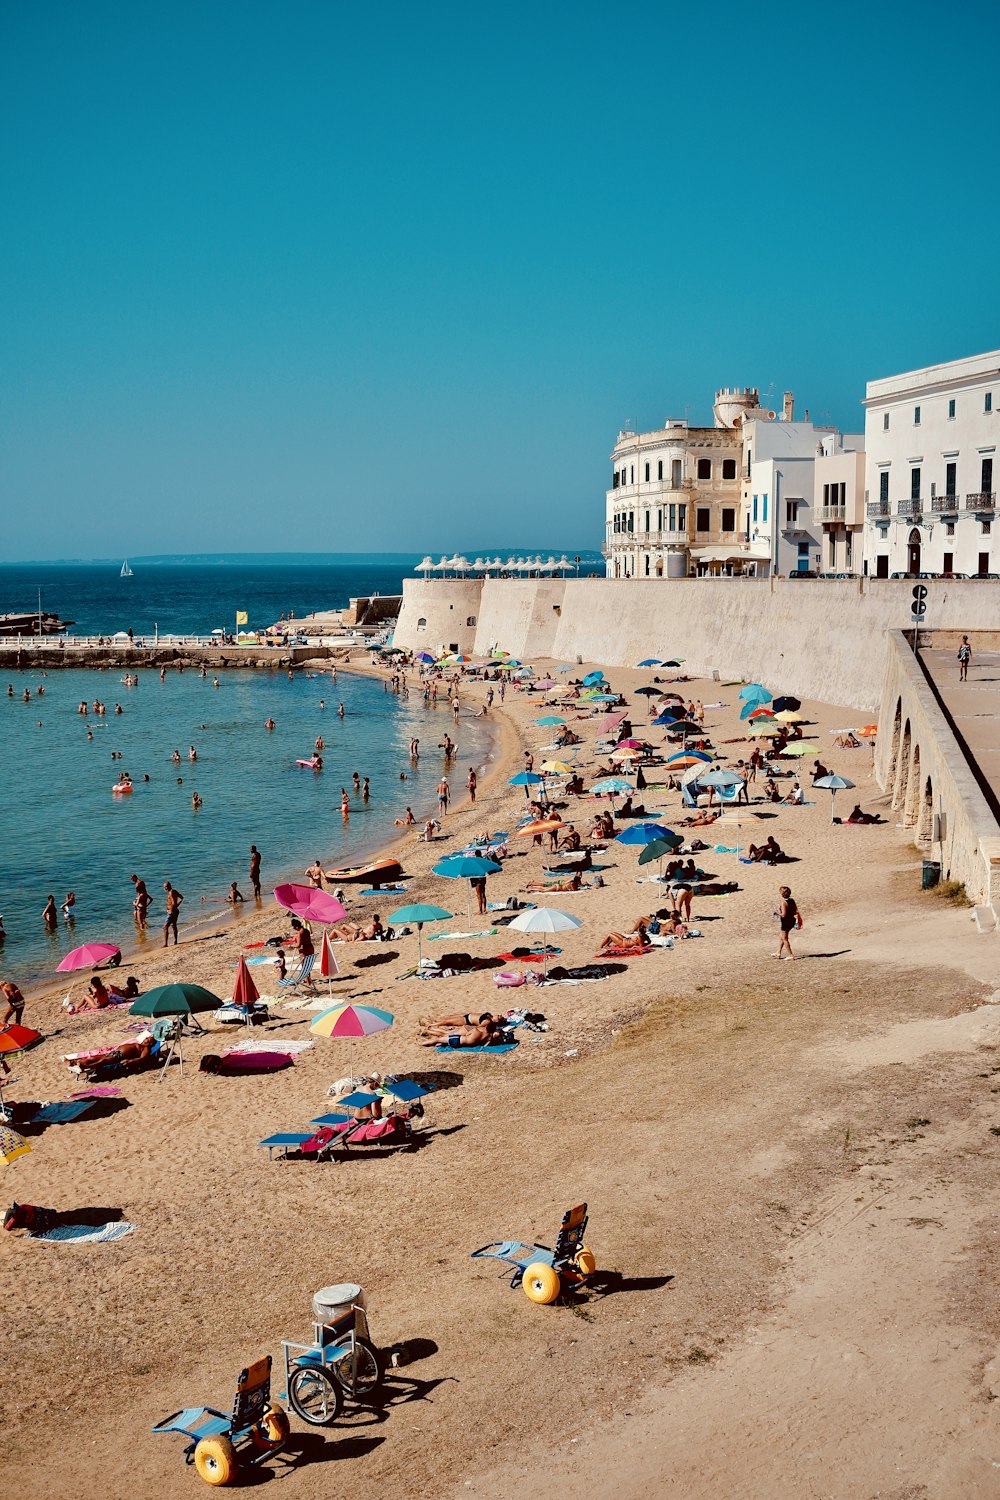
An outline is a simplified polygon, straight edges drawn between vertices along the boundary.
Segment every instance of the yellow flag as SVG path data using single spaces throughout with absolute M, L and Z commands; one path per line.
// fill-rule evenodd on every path
M 236 610 L 236 624 L 240 625 L 248 623 L 248 615 L 246 611 Z

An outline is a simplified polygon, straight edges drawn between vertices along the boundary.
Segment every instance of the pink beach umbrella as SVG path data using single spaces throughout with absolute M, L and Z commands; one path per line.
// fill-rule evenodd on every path
M 97 967 L 120 953 L 120 948 L 116 944 L 96 942 L 83 945 L 73 950 L 64 957 L 57 966 L 57 972 L 72 972 L 80 969 Z
M 324 930 L 320 950 L 320 975 L 328 980 L 328 990 L 332 989 L 330 982 L 335 977 L 339 976 L 340 972 L 336 956 L 328 933 Z
M 315 888 L 292 884 L 283 884 L 275 888 L 273 894 L 279 905 L 305 920 L 327 924 L 342 921 L 346 915 L 346 910 L 340 902 L 325 892 Z

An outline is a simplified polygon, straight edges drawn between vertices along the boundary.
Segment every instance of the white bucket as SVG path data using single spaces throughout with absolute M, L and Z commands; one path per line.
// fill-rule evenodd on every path
M 320 1289 L 313 1296 L 313 1316 L 318 1322 L 327 1324 L 335 1321 L 356 1306 L 366 1309 L 367 1303 L 365 1291 L 360 1285 L 348 1283 L 327 1286 Z

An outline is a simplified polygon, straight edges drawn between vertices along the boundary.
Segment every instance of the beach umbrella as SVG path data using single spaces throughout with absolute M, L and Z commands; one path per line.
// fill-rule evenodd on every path
M 647 844 L 641 849 L 638 859 L 638 865 L 644 865 L 656 860 L 662 860 L 665 856 L 674 852 L 684 843 L 684 836 L 669 830 L 665 830 L 663 835 Z
M 616 776 L 611 776 L 600 779 L 591 786 L 591 792 L 599 794 L 616 794 L 635 790 L 634 783 L 626 777 Z
M 747 703 L 741 713 L 741 718 L 747 717 L 752 720 L 758 718 L 764 717 L 771 718 L 779 717 L 774 714 L 773 710 L 766 706 L 762 705 L 755 708 Z M 750 712 L 746 713 L 749 708 Z
M 768 721 L 762 722 L 759 721 L 749 726 L 751 734 L 758 736 L 776 738 L 781 736 L 783 732 L 781 728 Z
M 390 922 L 415 925 L 418 933 L 418 962 L 422 962 L 422 927 L 427 922 L 435 922 L 449 919 L 453 914 L 438 906 L 424 903 L 416 903 L 400 907 L 390 915 Z
M 597 670 L 591 672 L 584 676 L 582 680 L 584 687 L 592 687 L 605 681 L 603 671 Z
M 690 721 L 682 720 L 673 720 L 665 726 L 671 733 L 681 733 L 687 736 L 696 734 L 705 735 L 702 727 L 697 724 Z
M 232 1000 L 233 1005 L 243 1010 L 247 1018 L 247 1025 L 251 1024 L 253 1011 L 255 1005 L 259 999 L 259 994 L 248 968 L 245 957 L 241 955 L 239 961 Z
M 713 787 L 719 789 L 725 789 L 744 784 L 746 778 L 737 772 L 718 767 L 694 778 L 697 785 L 704 787 Z
M 676 668 L 681 666 L 685 659 L 668 659 L 661 662 L 660 665 L 664 667 L 671 667 Z
M 773 700 L 773 705 L 776 712 L 780 712 L 786 710 L 799 711 L 801 708 L 801 703 L 798 698 L 791 696 L 784 695 L 778 697 Z
M 773 716 L 780 721 L 788 724 L 805 722 L 799 714 L 787 708 L 786 710 L 775 712 Z M 765 713 L 768 711 L 763 709 L 758 711 Z
M 415 656 L 414 660 L 423 664 L 429 664 L 433 663 L 434 659 L 430 653 L 424 651 L 419 653 Z
M 324 931 L 321 942 L 320 951 L 320 975 L 328 980 L 328 993 L 331 989 L 330 981 L 340 973 L 339 966 L 328 931 Z
M 647 658 L 637 664 L 638 668 L 655 667 L 662 665 L 657 659 Z
M 558 829 L 571 829 L 573 825 L 560 819 L 550 819 L 546 820 L 535 820 L 516 830 L 514 837 L 523 837 L 546 833 Z
M 137 998 L 130 1007 L 129 1014 L 151 1018 L 160 1018 L 170 1016 L 188 1016 L 220 1008 L 225 1002 L 206 988 L 190 983 L 174 982 L 152 988 Z
M 624 829 L 616 838 L 616 842 L 628 845 L 634 844 L 641 845 L 647 845 L 658 840 L 672 837 L 672 831 L 660 824 L 653 822 L 637 822 Z
M 508 928 L 531 933 L 555 933 L 579 928 L 582 924 L 580 919 L 556 909 L 543 907 L 539 907 L 520 913 L 508 924 Z M 543 979 L 547 976 L 546 952 L 543 948 Z
M 551 760 L 542 761 L 542 769 L 557 775 L 572 775 L 574 768 L 566 762 Z
M 606 734 L 617 728 L 617 727 L 628 715 L 626 711 L 620 711 L 615 713 L 606 715 L 597 727 L 597 732 L 598 736 Z
M 771 702 L 773 695 L 760 684 L 753 683 L 745 686 L 739 693 L 739 698 L 745 702 L 751 702 L 756 705 Z
M 565 724 L 566 720 L 560 716 L 550 715 L 539 718 L 534 721 L 539 727 L 551 727 Z
M 13 1023 L 0 1032 L 0 1061 L 8 1054 L 13 1054 L 32 1047 L 42 1040 L 42 1033 L 27 1027 Z M 0 1066 L 0 1124 L 6 1119 L 7 1109 L 3 1094 L 4 1085 L 8 1071 L 5 1066 Z
M 533 685 L 534 690 L 539 691 L 548 691 L 558 686 L 553 679 L 543 679 L 535 682 Z
M 713 759 L 712 755 L 704 751 L 690 750 L 683 750 L 676 752 L 667 758 L 666 764 L 671 765 L 678 764 L 683 761 L 711 763 Z
M 545 779 L 539 774 L 534 772 L 524 771 L 509 779 L 508 784 L 514 786 L 522 786 L 524 789 L 526 800 L 530 800 L 528 787 L 541 783 Z
M 68 953 L 57 966 L 57 972 L 71 972 L 79 969 L 97 967 L 120 953 L 120 949 L 117 945 L 107 942 L 96 942 L 82 945 Z
M 614 748 L 615 751 L 628 750 L 628 749 L 637 750 L 642 750 L 647 748 L 645 742 L 639 740 L 633 737 L 621 741 Z
M 377 1007 L 345 1003 L 319 1013 L 309 1028 L 313 1034 L 330 1038 L 348 1038 L 350 1043 L 349 1058 L 349 1072 L 353 1077 L 353 1038 L 368 1036 L 389 1028 L 395 1019 L 392 1014 Z M 339 1102 L 345 1106 L 350 1105 L 353 1095 Z
M 643 758 L 643 751 L 631 748 L 620 749 L 617 747 L 609 753 L 613 759 L 618 761 L 635 760 Z
M 618 694 L 611 692 L 596 692 L 589 695 L 591 702 L 616 702 L 618 699 Z
M 25 1139 L 17 1132 L 5 1124 L 0 1124 L 0 1159 L 6 1164 L 11 1164 L 24 1155 L 29 1153 L 31 1148 Z
M 655 696 L 659 697 L 662 696 L 662 690 L 656 686 L 646 685 L 635 690 L 637 694 L 650 697 Z
M 831 822 L 834 816 L 834 808 L 836 792 L 841 789 L 853 789 L 856 784 L 847 778 L 834 774 L 815 779 L 812 786 L 831 789 Z
M 346 916 L 346 911 L 342 904 L 327 893 L 316 888 L 293 884 L 283 884 L 275 888 L 273 893 L 278 904 L 303 919 L 327 924 L 342 921 Z
M 816 753 L 817 748 L 815 742 L 810 742 L 800 740 L 787 744 L 781 754 L 782 758 L 787 757 L 801 757 Z
M 467 878 L 470 882 L 467 894 L 467 921 L 471 923 L 471 880 L 482 878 L 501 871 L 503 867 L 498 861 L 476 855 L 455 854 L 447 857 L 433 867 L 433 873 L 450 879 Z

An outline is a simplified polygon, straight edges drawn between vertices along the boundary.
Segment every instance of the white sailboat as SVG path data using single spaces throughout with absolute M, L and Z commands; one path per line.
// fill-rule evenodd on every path
M 120 572 L 120 578 L 130 578 L 134 576 L 133 571 L 130 567 L 127 558 L 123 562 Z

